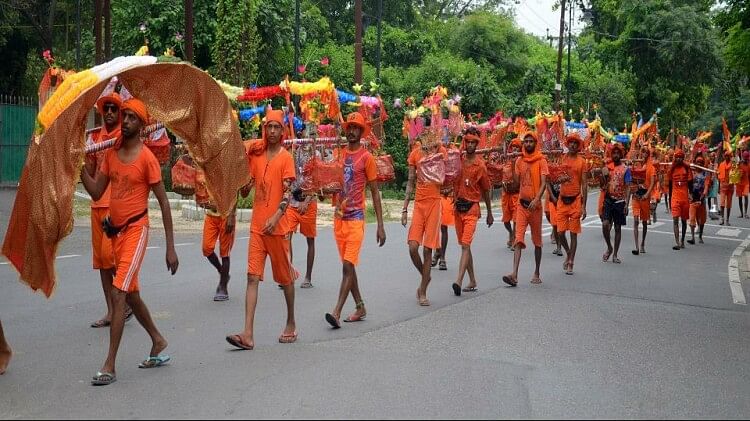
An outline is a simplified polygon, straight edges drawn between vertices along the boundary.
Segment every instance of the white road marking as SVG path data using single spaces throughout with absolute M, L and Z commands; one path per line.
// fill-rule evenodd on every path
M 726 226 L 719 225 L 713 224 L 705 224 L 705 227 L 712 227 L 721 228 L 725 228 Z M 732 227 L 729 229 L 746 230 L 750 230 L 750 228 L 740 227 L 736 227 L 733 225 L 729 226 Z
M 68 255 L 58 256 L 57 259 L 63 259 L 76 257 L 80 257 L 80 255 L 73 254 L 75 255 Z
M 11 263 L 9 262 L 0 262 L 0 265 L 8 265 Z
M 723 228 L 716 233 L 716 234 L 721 236 L 734 237 L 739 237 L 739 236 L 741 232 L 739 229 Z
M 178 243 L 174 245 L 176 246 L 174 247 L 184 246 L 193 245 L 196 243 Z
M 750 236 L 742 242 L 733 252 L 728 264 L 728 275 L 730 287 L 734 304 L 742 305 L 746 305 L 746 301 L 741 281 L 739 270 L 739 258 L 750 245 Z
M 246 240 L 250 238 L 249 236 L 246 236 L 242 237 L 237 237 L 236 240 Z
M 655 228 L 664 225 L 664 222 L 654 222 L 656 223 L 652 223 L 648 226 L 649 230 L 653 228 Z
M 706 239 L 712 239 L 728 241 L 732 241 L 741 242 L 741 239 L 725 237 L 720 237 L 704 235 L 703 238 Z M 668 235 L 672 236 L 675 234 L 672 232 L 655 230 L 649 229 L 648 232 L 649 234 L 654 233 Z M 586 224 L 581 226 L 588 228 L 594 228 L 598 229 L 601 228 L 601 223 L 595 224 L 597 225 L 591 224 L 592 225 Z M 621 230 L 632 231 L 633 227 L 623 226 Z
M 145 249 L 149 250 L 152 249 L 157 249 L 160 247 L 158 246 L 149 246 Z

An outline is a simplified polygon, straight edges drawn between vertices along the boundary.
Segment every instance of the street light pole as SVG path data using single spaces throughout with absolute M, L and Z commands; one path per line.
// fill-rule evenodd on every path
M 558 42 L 558 53 L 556 74 L 555 93 L 555 111 L 560 111 L 561 83 L 561 69 L 562 65 L 563 43 L 564 32 L 565 22 L 565 8 L 566 0 L 561 0 L 560 5 L 561 9 L 560 26 L 560 32 Z

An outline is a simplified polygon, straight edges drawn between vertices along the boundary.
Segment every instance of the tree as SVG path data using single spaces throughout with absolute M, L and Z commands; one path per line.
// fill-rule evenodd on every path
M 257 52 L 259 45 L 259 38 L 256 31 L 255 6 L 252 0 L 218 0 L 216 4 L 217 26 L 216 36 L 212 50 L 212 56 L 215 68 L 215 76 L 229 83 L 239 86 L 247 85 L 257 77 Z

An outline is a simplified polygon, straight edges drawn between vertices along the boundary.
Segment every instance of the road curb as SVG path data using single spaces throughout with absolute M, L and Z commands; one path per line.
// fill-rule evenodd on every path
M 747 305 L 742 285 L 742 281 L 740 275 L 740 258 L 747 250 L 750 245 L 750 237 L 748 237 L 737 248 L 736 247 L 729 260 L 728 267 L 728 275 L 730 287 L 734 304 L 741 305 Z

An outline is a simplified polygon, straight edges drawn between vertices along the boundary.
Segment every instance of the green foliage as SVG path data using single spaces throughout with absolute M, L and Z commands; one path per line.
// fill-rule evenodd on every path
M 247 197 L 243 197 L 240 195 L 238 195 L 237 204 L 237 208 L 240 209 L 252 209 L 254 202 L 254 198 L 255 190 L 253 189 Z
M 212 57 L 215 64 L 215 75 L 220 79 L 237 86 L 246 86 L 257 76 L 257 51 L 259 47 L 259 38 L 256 32 L 255 15 L 255 7 L 252 0 L 219 0 L 216 5 L 217 23 L 216 39 L 212 51 Z
M 729 29 L 724 43 L 724 56 L 728 65 L 736 70 L 740 71 L 749 76 L 750 76 L 750 27 L 743 28 L 742 23 L 737 23 Z
M 407 67 L 420 64 L 425 55 L 436 50 L 437 46 L 435 40 L 432 35 L 424 31 L 418 30 L 407 30 L 400 28 L 391 26 L 386 24 L 382 26 L 381 44 L 381 66 L 388 66 Z M 377 35 L 377 29 L 371 26 L 366 33 L 364 39 L 364 55 L 369 62 L 376 63 Z

